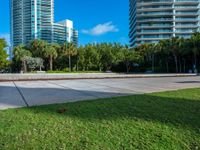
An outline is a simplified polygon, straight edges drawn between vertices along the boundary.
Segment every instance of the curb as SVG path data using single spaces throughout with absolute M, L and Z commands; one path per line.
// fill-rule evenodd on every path
M 84 80 L 88 79 L 86 80 L 93 79 L 127 79 L 125 78 L 129 79 L 134 78 L 132 79 L 137 78 L 158 78 L 175 77 L 196 77 L 200 75 L 198 74 L 180 74 L 172 75 L 174 74 L 169 75 L 171 74 L 168 74 L 164 75 L 131 75 L 133 76 L 129 75 L 118 75 L 108 76 L 87 77 L 59 77 L 59 75 L 56 77 L 50 77 L 50 74 L 49 77 L 45 75 L 44 78 L 40 77 L 37 78 L 37 77 L 30 78 L 31 74 L 28 78 L 24 77 L 23 79 L 23 77 L 16 79 L 18 77 L 11 78 L 13 77 L 6 77 L 2 79 L 1 80 L 1 75 L 0 78 L 0 82 L 4 82 L 19 81 L 39 81 L 56 80 Z

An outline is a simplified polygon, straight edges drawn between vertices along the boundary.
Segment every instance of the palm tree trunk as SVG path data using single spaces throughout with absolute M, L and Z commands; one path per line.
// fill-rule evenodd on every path
M 128 74 L 129 72 L 129 62 L 127 60 L 126 65 L 126 70 Z
M 25 74 L 27 72 L 26 61 L 23 61 L 23 68 Z
M 78 57 L 76 57 L 76 71 L 80 70 L 79 69 L 78 62 Z
M 68 58 L 69 60 L 69 70 L 71 73 L 71 58 L 70 54 Z
M 179 63 L 180 69 L 180 74 L 182 71 L 182 65 L 180 57 L 179 59 Z
M 152 58 L 152 72 L 154 72 L 155 68 L 154 70 L 155 66 L 154 68 L 155 64 L 155 55 L 153 53 Z
M 49 59 L 50 67 L 51 72 L 53 69 L 53 60 L 51 55 L 50 57 L 50 61 Z
M 197 67 L 197 56 L 195 52 L 194 54 L 194 62 L 195 68 L 194 69 L 198 68 Z
M 176 73 L 178 73 L 178 60 L 176 55 L 174 54 L 175 63 L 176 69 Z
M 169 72 L 169 66 L 168 59 L 165 59 L 166 64 L 166 68 L 168 74 Z
M 186 60 L 184 58 L 183 62 L 184 60 L 184 73 L 186 73 Z

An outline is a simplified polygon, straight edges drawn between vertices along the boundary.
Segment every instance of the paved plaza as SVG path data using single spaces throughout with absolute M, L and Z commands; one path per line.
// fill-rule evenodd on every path
M 49 104 L 62 103 L 79 101 L 88 100 L 94 100 L 94 99 L 111 97 L 131 95 L 164 91 L 181 89 L 190 88 L 200 87 L 200 77 L 196 76 L 197 77 L 170 77 L 148 78 L 138 78 L 116 79 L 94 79 L 72 80 L 57 80 L 35 81 L 20 81 L 0 82 L 0 109 L 14 108 L 31 106 Z

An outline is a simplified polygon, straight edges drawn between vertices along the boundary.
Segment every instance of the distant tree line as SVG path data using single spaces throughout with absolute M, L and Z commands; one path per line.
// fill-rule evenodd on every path
M 12 67 L 15 72 L 19 72 L 21 69 L 25 72 L 30 71 L 41 69 L 46 70 L 55 70 L 76 71 L 105 71 L 109 70 L 120 71 L 124 71 L 129 72 L 133 64 L 138 64 L 142 58 L 141 57 L 140 53 L 130 49 L 126 46 L 118 44 L 105 43 L 97 44 L 88 44 L 84 46 L 77 47 L 71 43 L 65 43 L 61 45 L 57 44 L 50 44 L 44 41 L 40 40 L 33 40 L 29 45 L 23 46 L 25 45 L 20 45 L 14 48 L 13 53 L 14 54 L 13 61 L 13 67 Z M 118 67 L 122 65 L 121 70 Z
M 144 59 L 140 65 L 143 66 L 140 70 L 141 71 L 150 70 L 154 72 L 165 72 L 170 73 L 168 72 L 184 73 L 188 72 L 190 70 L 194 72 L 197 72 L 197 70 L 200 70 L 200 33 L 196 32 L 190 37 L 192 38 L 187 39 L 176 37 L 174 37 L 170 39 L 164 40 L 159 41 L 159 43 L 153 44 L 143 44 L 135 48 L 134 47 L 135 51 L 139 51 L 141 55 Z
M 200 69 L 200 33 L 194 33 L 191 38 L 187 39 L 175 37 L 167 40 L 162 40 L 158 43 L 154 44 L 142 44 L 138 46 L 131 48 L 126 45 L 122 45 L 117 43 L 88 44 L 84 46 L 77 47 L 71 43 L 57 44 L 50 44 L 44 41 L 40 40 L 36 40 L 32 41 L 27 45 L 19 45 L 13 49 L 13 58 L 11 66 L 13 72 L 19 72 L 22 70 L 25 72 L 39 70 L 64 71 L 68 72 L 73 71 L 101 71 L 128 72 L 160 72 L 170 73 L 174 72 L 179 73 L 185 73 L 190 70 L 194 72 Z M 5 40 L 1 39 L 0 42 L 0 68 L 4 68 L 9 66 L 9 62 L 6 60 L 7 56 L 5 49 L 6 45 Z

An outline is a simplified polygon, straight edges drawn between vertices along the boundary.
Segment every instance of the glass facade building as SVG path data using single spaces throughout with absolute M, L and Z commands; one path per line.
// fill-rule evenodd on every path
M 131 47 L 145 43 L 155 43 L 163 39 L 168 39 L 172 37 L 178 37 L 189 38 L 194 31 L 200 31 L 200 0 L 130 0 L 130 32 L 129 34 Z
M 57 43 L 61 44 L 67 41 L 71 43 L 74 43 L 77 47 L 78 41 L 78 31 L 76 31 L 73 27 L 73 22 L 70 20 L 66 20 L 56 23 L 53 24 L 53 43 Z
M 54 23 L 54 0 L 10 0 L 11 32 L 11 41 L 12 47 L 16 46 L 20 44 L 28 44 L 31 40 L 38 39 L 44 40 L 50 43 L 57 42 L 55 43 L 72 42 L 76 42 L 73 44 L 77 45 L 78 43 L 78 33 L 77 31 L 73 29 L 73 22 L 68 20 L 65 22 L 71 22 L 71 26 L 67 26 L 70 24 L 68 23 L 64 24 Z

